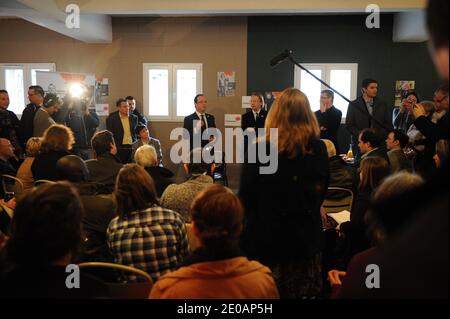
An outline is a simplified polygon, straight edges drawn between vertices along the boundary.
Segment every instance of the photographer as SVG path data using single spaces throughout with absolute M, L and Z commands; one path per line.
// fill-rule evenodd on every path
M 75 143 L 73 149 L 74 153 L 85 160 L 90 159 L 91 149 L 90 141 L 96 130 L 99 125 L 99 118 L 94 109 L 88 107 L 93 100 L 85 97 L 77 98 L 69 96 L 67 103 L 68 107 L 64 120 L 64 124 L 72 130 L 75 138 Z

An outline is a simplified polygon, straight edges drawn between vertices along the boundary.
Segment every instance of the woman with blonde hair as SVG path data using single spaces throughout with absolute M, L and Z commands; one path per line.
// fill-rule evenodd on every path
M 33 175 L 31 171 L 31 167 L 35 159 L 39 152 L 41 147 L 41 143 L 42 139 L 38 137 L 31 137 L 26 144 L 26 157 L 24 161 L 18 169 L 16 177 L 20 179 L 23 184 L 24 190 L 30 189 L 34 187 L 34 180 Z
M 278 292 L 270 270 L 258 262 L 248 260 L 241 252 L 238 247 L 238 241 L 242 228 L 242 223 L 244 214 L 242 206 L 238 198 L 230 190 L 219 184 L 215 184 L 200 192 L 193 201 L 191 206 L 193 223 L 193 231 L 201 246 L 186 259 L 179 270 L 168 274 L 158 280 L 151 293 L 151 298 L 158 298 L 207 299 L 211 298 L 228 299 L 268 299 L 278 298 Z
M 70 152 L 74 143 L 74 137 L 71 129 L 59 124 L 54 124 L 45 130 L 42 140 L 40 152 L 36 157 L 31 167 L 31 170 L 35 181 L 40 180 L 50 180 L 55 181 L 59 179 L 56 173 L 56 162 L 63 157 L 71 154 Z
M 277 150 L 277 154 L 271 154 L 270 158 L 278 163 L 276 172 L 272 174 L 261 174 L 259 169 L 268 164 L 259 163 L 243 165 L 239 194 L 246 212 L 245 228 L 242 237 L 243 248 L 250 258 L 259 260 L 271 268 L 278 286 L 281 298 L 292 298 L 315 297 L 319 295 L 322 287 L 321 270 L 321 244 L 322 226 L 320 214 L 320 208 L 327 190 L 329 177 L 329 167 L 327 151 L 323 142 L 319 140 L 320 132 L 318 123 L 305 94 L 297 89 L 291 88 L 284 90 L 276 100 L 269 113 L 265 124 L 266 134 L 262 139 L 269 143 L 271 150 Z M 274 140 L 270 129 L 278 129 L 278 139 Z

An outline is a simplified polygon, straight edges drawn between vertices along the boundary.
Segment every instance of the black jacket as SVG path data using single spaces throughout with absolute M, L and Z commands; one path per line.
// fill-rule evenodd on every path
M 115 183 L 115 180 L 120 170 L 123 166 L 119 159 L 115 156 L 109 153 L 104 153 L 95 159 L 87 160 L 86 163 L 89 171 L 90 181 L 93 182 L 103 184 L 113 188 Z
M 112 113 L 107 117 L 106 122 L 106 126 L 107 130 L 113 133 L 115 142 L 118 147 L 123 146 L 123 140 L 124 132 L 122 124 L 119 113 L 118 111 Z M 136 129 L 138 122 L 138 117 L 133 114 L 129 114 L 130 130 L 131 131 L 132 143 L 133 143 L 137 140 Z
M 133 109 L 135 110 L 131 113 L 134 114 L 136 117 L 137 115 L 138 120 L 138 124 L 142 125 L 147 126 L 147 120 L 145 116 L 136 109 Z
M 249 127 L 257 129 L 258 128 L 264 128 L 265 123 L 267 116 L 267 111 L 261 109 L 258 114 L 256 121 L 253 112 L 251 110 L 242 115 L 241 122 L 241 127 L 244 131 Z
M 355 192 L 357 181 L 356 174 L 356 170 L 345 163 L 343 159 L 339 156 L 336 156 L 329 158 L 330 166 L 330 176 L 329 187 L 339 187 L 349 189 Z
M 414 124 L 417 128 L 427 139 L 431 138 L 437 141 L 441 139 L 449 139 L 449 120 L 448 115 L 449 111 L 447 111 L 445 115 L 436 123 L 431 122 L 431 120 L 424 116 L 419 117 L 415 120 Z
M 26 106 L 26 107 L 23 111 L 20 121 L 20 137 L 22 145 L 25 147 L 26 144 L 29 138 L 33 137 L 34 119 L 35 114 L 37 110 L 38 110 L 40 106 L 31 103 Z
M 190 150 L 194 149 L 193 148 L 193 143 L 194 131 L 193 126 L 194 120 L 200 121 L 201 120 L 198 116 L 196 112 L 194 112 L 194 113 L 184 118 L 184 125 L 183 127 L 188 131 L 189 135 L 190 136 L 184 136 L 184 139 L 190 141 Z M 206 113 L 205 112 L 205 116 L 208 128 L 214 128 L 216 127 L 215 120 L 214 116 L 210 114 Z M 210 142 L 206 140 L 202 140 L 201 143 L 202 148 Z M 202 132 L 203 134 L 203 130 L 202 128 Z
M 82 222 L 83 233 L 87 240 L 83 241 L 84 255 L 84 260 L 99 261 L 112 261 L 113 259 L 106 242 L 106 232 L 111 220 L 116 217 L 116 208 L 111 196 L 111 194 L 107 195 L 100 195 L 101 190 L 101 185 L 94 183 L 88 183 L 74 183 L 74 186 L 78 189 L 82 203 L 84 208 L 84 212 Z
M 56 172 L 56 164 L 59 159 L 67 155 L 72 154 L 67 151 L 51 151 L 47 152 L 38 154 L 32 164 L 31 169 L 33 175 L 34 181 L 41 180 L 50 180 L 55 181 L 59 179 Z
M 95 111 L 90 111 L 89 114 L 82 113 L 80 110 L 73 110 L 68 111 L 64 121 L 66 126 L 72 129 L 75 139 L 74 148 L 83 149 L 87 149 L 91 148 L 91 139 L 99 125 L 99 118 Z
M 150 176 L 151 176 L 154 181 L 158 197 L 161 197 L 164 191 L 169 185 L 174 183 L 173 176 L 174 176 L 173 172 L 168 169 L 164 167 L 158 166 L 154 166 L 152 167 L 145 167 L 145 169 Z
M 338 132 L 342 117 L 342 112 L 338 109 L 333 106 L 331 108 L 322 113 L 320 110 L 316 111 L 315 114 L 319 124 L 319 127 L 323 127 L 327 130 L 321 130 L 321 139 L 327 139 L 333 142 L 337 152 L 339 155 Z
M 377 98 L 374 99 L 373 113 L 373 117 L 385 127 L 381 126 L 369 118 L 366 104 L 362 96 L 359 96 L 356 100 L 349 104 L 346 119 L 346 125 L 353 138 L 353 144 L 356 145 L 358 140 L 359 134 L 363 129 L 372 127 L 381 131 L 386 136 L 391 129 L 392 131 L 392 107 L 390 107 L 383 101 Z
M 273 174 L 260 174 L 259 170 L 260 164 L 244 164 L 242 172 L 239 194 L 246 212 L 246 221 L 242 239 L 242 246 L 244 251 L 249 257 L 266 263 L 281 262 L 295 262 L 311 258 L 321 250 L 322 224 L 320 214 L 320 208 L 327 190 L 329 178 L 329 163 L 325 145 L 319 140 L 312 140 L 311 145 L 312 154 L 301 156 L 291 159 L 282 154 L 278 154 L 278 170 Z

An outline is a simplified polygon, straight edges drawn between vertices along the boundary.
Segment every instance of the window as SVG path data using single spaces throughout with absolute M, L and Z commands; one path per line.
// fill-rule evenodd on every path
M 309 70 L 315 75 L 352 101 L 357 98 L 357 78 L 358 64 L 303 64 L 303 66 Z M 311 105 L 312 111 L 316 111 L 320 109 L 320 92 L 327 88 L 315 79 L 305 71 L 300 69 L 298 66 L 295 66 L 294 75 L 294 86 L 304 92 L 307 96 Z M 342 112 L 344 121 L 347 112 L 348 104 L 345 100 L 335 93 L 334 98 L 334 106 Z
M 28 87 L 32 85 L 36 85 L 36 71 L 56 71 L 55 63 L 33 63 L 31 64 L 0 64 L 0 89 L 7 89 L 10 99 L 10 103 L 8 110 L 12 111 L 17 115 L 21 115 L 23 110 L 28 102 Z
M 196 94 L 202 93 L 202 64 L 163 64 L 143 63 L 144 93 L 144 113 L 150 116 L 153 121 L 182 121 L 184 117 L 194 112 L 194 98 Z

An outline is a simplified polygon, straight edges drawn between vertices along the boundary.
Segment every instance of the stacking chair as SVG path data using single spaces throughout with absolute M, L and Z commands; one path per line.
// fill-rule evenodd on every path
M 16 196 L 21 194 L 22 193 L 24 189 L 23 182 L 19 179 L 13 176 L 5 174 L 3 174 L 2 177 L 2 185 L 4 193 L 13 193 L 15 197 Z
M 153 281 L 149 274 L 142 270 L 129 266 L 118 264 L 102 262 L 88 262 L 79 264 L 80 270 L 87 269 L 95 269 L 114 270 L 122 272 L 126 272 L 134 274 L 136 276 L 144 279 L 144 282 L 129 283 L 125 283 L 107 282 L 105 283 L 109 290 L 111 298 L 128 299 L 147 299 L 150 293 L 151 289 L 153 285 Z

